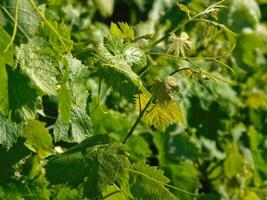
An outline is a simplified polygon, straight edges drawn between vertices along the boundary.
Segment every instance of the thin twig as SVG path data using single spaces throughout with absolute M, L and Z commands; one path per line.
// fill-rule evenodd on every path
M 9 49 L 13 42 L 14 42 L 17 30 L 18 22 L 18 16 L 19 0 L 16 0 L 16 4 L 15 17 L 14 27 L 11 39 L 4 51 L 5 52 L 7 52 L 8 48 Z
M 154 97 L 151 97 L 144 108 L 140 113 L 138 117 L 133 125 L 127 135 L 123 141 L 123 144 L 125 144 L 127 140 L 133 133 L 140 121 L 142 117 L 145 113 L 149 106 L 152 102 L 154 99 Z

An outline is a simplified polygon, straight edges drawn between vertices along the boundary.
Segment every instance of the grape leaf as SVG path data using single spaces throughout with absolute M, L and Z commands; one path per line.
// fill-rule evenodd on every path
M 131 27 L 126 23 L 122 22 L 118 22 L 118 25 L 112 22 L 111 23 L 110 30 L 111 34 L 117 37 L 119 37 L 127 41 L 130 41 L 134 39 L 134 35 L 135 35 L 133 28 Z
M 40 106 L 41 99 L 40 101 L 39 97 L 40 93 L 35 88 L 31 87 L 30 83 L 30 79 L 28 77 L 21 73 L 20 68 L 12 69 L 11 67 L 7 67 L 8 77 L 8 93 L 9 109 L 11 110 L 12 118 L 13 120 L 17 122 L 22 122 L 21 121 L 34 118 L 36 114 L 36 108 Z
M 125 45 L 122 50 L 122 43 L 121 39 L 114 37 L 109 36 L 105 41 L 104 45 L 98 49 L 97 57 L 97 61 L 100 65 L 100 68 L 98 70 L 98 75 L 106 81 L 108 85 L 112 85 L 115 90 L 119 91 L 119 93 L 127 97 L 131 97 L 138 92 L 138 89 L 144 93 L 149 93 L 143 85 L 139 77 L 131 68 L 132 65 L 141 65 L 145 62 L 143 57 L 136 59 L 136 55 L 130 56 L 129 52 L 129 47 L 124 51 Z M 141 50 L 136 49 L 137 52 L 141 52 Z M 131 53 L 132 51 L 134 47 L 131 47 Z M 127 90 L 124 89 L 127 88 Z
M 61 87 L 58 92 L 58 106 L 59 114 L 61 117 L 62 122 L 68 124 L 70 122 L 71 116 L 71 102 L 72 104 L 71 94 L 70 90 L 67 84 L 68 83 L 64 83 Z
M 91 120 L 86 111 L 87 99 L 89 95 L 86 86 L 86 79 L 90 76 L 86 66 L 82 65 L 81 61 L 75 58 L 70 54 L 64 55 L 64 65 L 60 65 L 61 69 L 63 71 L 63 83 L 59 91 L 59 114 L 57 121 L 56 121 L 53 134 L 56 142 L 61 140 L 71 142 L 80 142 L 84 139 L 92 134 L 92 125 Z
M 70 123 L 64 123 L 61 118 L 60 114 L 55 124 L 54 131 L 54 133 L 53 131 L 55 141 L 57 142 L 61 140 L 68 142 L 78 142 L 78 143 L 82 141 L 86 138 L 92 135 L 92 123 L 90 118 L 86 112 L 82 110 L 75 106 L 72 106 L 71 115 L 71 119 Z
M 166 187 L 166 185 L 170 180 L 166 177 L 163 175 L 163 171 L 159 170 L 155 167 L 152 167 L 144 164 L 140 162 L 141 163 L 133 164 L 131 168 L 127 169 L 129 171 L 130 175 L 130 182 L 129 180 L 130 188 L 131 192 L 135 199 L 139 200 L 146 199 L 163 200 L 161 199 L 172 200 L 178 200 L 178 198 L 173 195 Z
M 236 145 L 233 144 L 229 149 L 228 152 L 228 154 L 225 160 L 224 165 L 224 169 L 226 177 L 231 178 L 233 178 L 238 173 L 242 172 L 244 163 L 244 158 L 239 152 Z
M 67 62 L 69 70 L 69 74 L 68 81 L 71 93 L 72 98 L 72 102 L 81 109 L 84 110 L 86 109 L 87 101 L 89 94 L 87 90 L 86 83 L 87 80 L 90 75 L 88 70 L 86 66 L 81 63 L 81 61 L 75 58 L 70 54 L 67 54 L 67 55 L 63 57 L 67 60 Z
M 183 114 L 181 110 L 178 106 L 174 100 L 171 101 L 163 104 L 159 103 L 154 104 L 152 108 L 146 113 L 145 118 L 146 122 L 150 125 L 152 126 L 152 125 L 156 128 L 163 131 L 166 127 L 173 123 L 178 121 L 179 122 L 183 124 L 185 124 L 185 120 Z
M 27 39 L 33 36 L 38 30 L 41 21 L 40 17 L 36 12 L 29 1 L 27 0 L 21 0 L 19 1 L 18 18 L 18 36 L 22 36 Z M 15 14 L 16 0 L 6 0 L 5 2 L 4 0 L 2 5 L 8 8 L 3 11 L 5 18 L 8 22 L 10 19 L 9 15 L 13 17 L 13 19 L 15 18 Z
M 49 54 L 43 53 L 41 51 L 49 48 L 47 43 L 45 39 L 40 37 L 31 38 L 27 44 L 22 44 L 17 50 L 16 56 L 20 64 L 21 70 L 28 75 L 37 87 L 45 94 L 52 95 L 56 95 L 56 87 L 57 81 L 56 77 L 58 74 L 55 63 L 52 58 Z
M 108 186 L 106 190 L 103 193 L 103 198 L 107 200 L 128 200 L 127 196 L 122 192 L 120 188 L 119 188 L 115 185 L 110 185 L 112 186 Z
M 11 39 L 11 38 L 7 32 L 1 27 L 0 28 L 0 54 L 1 52 L 0 63 L 2 63 L 7 64 L 12 66 L 13 64 L 14 50 L 14 46 L 10 46 L 9 49 L 6 50 L 6 48 Z
M 0 94 L 1 92 L 0 101 L 0 112 L 7 116 L 8 113 L 9 106 L 8 97 L 8 78 L 6 70 L 6 67 L 4 63 L 0 60 L 0 83 L 1 81 L 0 88 Z
M 104 39 L 104 46 L 118 61 L 122 61 L 122 60 L 131 66 L 135 66 L 144 67 L 147 63 L 145 52 L 131 43 L 124 43 L 122 39 L 117 37 L 111 36 L 111 35 L 105 38 Z
M 52 55 L 59 58 L 59 60 L 61 60 L 61 56 L 66 53 L 70 53 L 71 50 L 73 46 L 73 42 L 71 39 L 69 26 L 65 25 L 63 22 L 59 24 L 57 22 L 53 22 L 49 21 L 47 22 L 51 25 L 49 27 L 46 23 L 47 26 L 42 27 L 40 30 L 42 37 L 47 38 L 48 41 L 47 41 L 50 46 L 53 50 L 54 51 Z M 52 26 L 53 28 L 50 27 Z
M 250 148 L 253 158 L 253 162 L 255 170 L 254 172 L 255 174 L 253 178 L 253 181 L 256 186 L 260 186 L 264 180 L 267 175 L 267 162 L 265 158 L 264 159 L 264 154 L 260 148 L 260 144 L 263 140 L 263 138 L 261 134 L 257 132 L 257 130 L 252 126 L 250 126 L 247 131 L 247 136 L 248 134 Z
M 87 148 L 82 151 L 77 151 L 73 153 L 62 154 L 62 155 L 51 158 L 46 166 L 47 173 L 47 177 L 50 182 L 54 184 L 66 183 L 71 186 L 74 187 L 81 184 L 85 179 L 84 189 L 85 195 L 89 198 L 95 198 L 101 195 L 102 191 L 103 191 L 110 185 L 115 184 L 115 182 L 123 178 L 124 169 L 129 165 L 127 157 L 124 149 L 122 145 L 118 144 L 100 144 L 95 146 L 91 144 L 93 146 L 87 146 Z M 95 139 L 91 138 L 91 142 Z
M 11 38 L 8 34 L 4 29 L 0 27 L 0 54 L 1 52 L 0 61 L 0 94 L 1 92 L 0 101 L 0 111 L 7 116 L 9 107 L 8 96 L 8 77 L 6 69 L 6 64 L 13 65 L 14 47 L 12 46 L 5 52 L 4 52 Z
M 21 129 L 19 125 L 13 122 L 9 122 L 8 119 L 6 119 L 0 112 L 0 144 L 7 150 L 16 142 L 20 131 L 21 131 Z
M 45 157 L 49 155 L 49 154 L 53 152 L 53 149 L 52 138 L 48 131 L 49 130 L 45 128 L 45 123 L 37 121 L 38 120 L 29 120 L 26 126 L 23 130 L 21 134 L 22 137 L 26 138 L 25 145 L 32 151 L 39 154 L 41 157 Z
M 175 78 L 171 76 L 167 76 L 164 80 L 165 81 L 156 80 L 152 87 L 151 91 L 152 93 L 159 101 L 160 102 L 164 103 L 172 100 L 173 98 L 172 94 L 176 91 L 178 90 L 178 86 L 177 82 Z

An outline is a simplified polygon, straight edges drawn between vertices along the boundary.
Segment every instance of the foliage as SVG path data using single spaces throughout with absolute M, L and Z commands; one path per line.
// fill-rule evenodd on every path
M 263 0 L 228 0 L 222 1 L 186 0 L 90 0 L 86 1 L 68 0 L 7 0 L 0 2 L 0 199 L 10 200 L 17 199 L 56 199 L 161 200 L 216 200 L 264 200 L 267 195 L 266 181 L 267 177 L 266 142 L 267 122 L 267 80 L 266 59 L 267 33 L 266 20 L 267 2 Z

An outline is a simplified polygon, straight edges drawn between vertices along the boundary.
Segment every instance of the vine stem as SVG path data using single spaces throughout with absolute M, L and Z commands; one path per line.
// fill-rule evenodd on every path
M 7 52 L 8 48 L 9 49 L 13 42 L 14 42 L 17 30 L 18 22 L 18 16 L 19 4 L 19 0 L 16 0 L 15 15 L 14 23 L 14 27 L 11 39 L 10 41 L 6 47 L 4 51 L 4 53 Z
M 176 70 L 169 74 L 171 76 L 181 71 L 185 70 L 189 70 L 195 72 L 194 70 L 193 70 L 189 67 L 183 67 L 176 69 Z
M 125 144 L 128 139 L 133 133 L 140 121 L 142 117 L 145 113 L 149 106 L 155 98 L 152 96 L 147 103 L 143 110 L 142 109 L 138 117 L 133 125 L 127 135 L 123 141 L 123 144 Z

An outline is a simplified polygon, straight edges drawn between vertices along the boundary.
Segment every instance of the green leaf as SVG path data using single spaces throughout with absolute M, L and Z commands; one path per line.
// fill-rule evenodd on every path
M 246 93 L 247 98 L 246 103 L 249 108 L 257 110 L 261 109 L 263 110 L 267 110 L 267 94 L 263 91 L 259 90 L 255 90 L 255 87 L 254 90 L 250 91 Z
M 69 152 L 55 157 L 50 159 L 46 167 L 47 175 L 48 180 L 53 184 L 57 184 L 66 183 L 71 186 L 75 187 L 81 184 L 85 179 L 84 189 L 85 195 L 89 198 L 95 198 L 101 195 L 102 191 L 104 191 L 109 185 L 113 185 L 117 181 L 124 178 L 123 176 L 124 170 L 129 164 L 125 153 L 124 148 L 121 144 L 99 144 L 95 146 L 91 143 L 92 144 L 86 143 L 89 145 L 81 151 Z M 95 141 L 93 140 L 97 138 L 91 138 L 90 141 Z
M 8 95 L 8 76 L 6 70 L 6 66 L 0 59 L 0 83 L 1 81 L 0 88 L 0 94 L 1 92 L 0 101 L 0 112 L 4 114 L 4 115 L 8 115 L 9 106 Z
M 45 39 L 40 37 L 31 38 L 27 44 L 23 44 L 17 49 L 17 53 L 16 55 L 20 65 L 22 71 L 29 76 L 34 83 L 40 90 L 46 94 L 51 95 L 56 95 L 56 87 L 57 81 L 56 77 L 58 74 L 56 67 L 57 64 L 53 61 L 53 57 L 45 52 L 41 52 L 45 50 L 50 51 L 47 43 Z
M 187 193 L 187 192 L 196 193 L 196 192 L 201 186 L 199 179 L 200 173 L 192 161 L 188 160 L 184 160 L 186 161 L 181 161 L 178 163 L 172 163 L 165 165 L 162 166 L 167 176 L 172 180 L 172 184 L 181 189 L 182 190 L 179 190 L 171 189 L 171 191 L 174 195 L 180 199 L 185 200 L 191 200 L 193 196 Z
M 110 31 L 113 36 L 119 37 L 127 41 L 130 41 L 134 39 L 134 35 L 135 35 L 133 28 L 131 27 L 126 23 L 122 22 L 118 22 L 118 25 L 112 22 L 111 21 Z
M 145 52 L 139 48 L 135 47 L 133 44 L 127 43 L 129 44 L 126 44 L 122 52 L 123 59 L 130 65 L 134 67 L 135 66 L 139 67 L 143 67 L 147 65 L 147 62 Z
M 134 199 L 140 200 L 145 199 L 150 199 L 159 200 L 163 199 L 170 200 L 177 200 L 178 198 L 173 195 L 166 187 L 166 184 L 169 183 L 169 179 L 163 175 L 163 171 L 159 170 L 155 167 L 153 167 L 146 165 L 142 163 L 137 163 L 127 170 L 129 171 L 130 175 L 130 188 L 131 192 L 134 197 Z
M 71 116 L 71 102 L 72 104 L 71 94 L 70 90 L 67 84 L 65 82 L 61 87 L 58 92 L 58 106 L 59 114 L 61 118 L 62 122 L 68 124 L 70 122 Z
M 29 155 L 30 151 L 25 147 L 24 143 L 24 139 L 20 138 L 19 138 L 16 143 L 15 145 L 14 145 L 6 151 L 6 147 L 0 145 L 0 174 L 1 180 L 6 181 L 10 180 L 10 177 L 15 174 L 16 169 L 11 166 L 13 166 L 22 159 Z
M 242 200 L 261 200 L 261 199 L 255 192 L 248 190 L 246 190 L 244 195 L 243 196 Z
M 257 29 L 255 30 L 248 28 L 243 30 L 240 34 L 238 38 L 236 47 L 234 51 L 234 55 L 238 65 L 244 69 L 246 70 L 251 69 L 257 69 L 266 64 L 266 61 L 264 57 L 264 49 L 266 48 L 267 42 L 267 30 L 265 27 L 261 26 L 257 26 Z
M 92 135 L 92 123 L 90 118 L 86 112 L 85 111 L 81 111 L 79 108 L 75 107 L 72 108 L 71 121 L 71 128 L 73 135 L 73 140 L 77 142 L 81 142 L 83 140 L 87 137 Z
M 13 122 L 8 122 L 10 121 L 6 118 L 0 113 L 0 144 L 7 150 L 16 142 L 18 137 L 19 133 L 21 130 L 19 125 Z
M 166 103 L 160 104 L 162 103 L 158 103 L 154 104 L 152 108 L 146 113 L 145 118 L 146 122 L 150 125 L 152 126 L 152 125 L 156 128 L 162 131 L 166 129 L 165 128 L 172 124 L 176 122 L 181 122 L 179 123 L 185 124 L 185 120 L 183 114 L 181 110 L 178 106 L 174 100 L 171 101 Z
M 253 158 L 253 164 L 255 168 L 253 180 L 255 186 L 260 186 L 263 182 L 267 176 L 267 161 L 264 157 L 264 154 L 263 149 L 260 148 L 260 144 L 263 142 L 263 138 L 261 134 L 252 126 L 250 126 L 247 131 L 247 135 L 249 139 L 249 144 L 250 148 Z
M 243 171 L 244 162 L 244 158 L 239 152 L 236 145 L 234 144 L 229 148 L 228 153 L 228 154 L 224 162 L 224 169 L 226 177 L 231 178 L 232 178 Z
M 0 94 L 1 92 L 0 99 L 0 112 L 1 112 L 6 115 L 8 115 L 9 104 L 8 97 L 8 77 L 6 69 L 6 64 L 11 65 L 13 65 L 13 63 L 14 49 L 12 45 L 8 50 L 9 51 L 4 52 L 11 38 L 5 30 L 1 27 L 0 28 L 0 55 L 1 53 L 0 60 Z
M 149 150 L 149 145 L 146 140 L 142 137 L 137 135 L 133 135 L 132 134 L 131 139 L 127 140 L 127 142 L 126 143 L 130 150 L 130 158 L 135 161 L 145 160 L 147 158 L 152 154 L 150 148 Z
M 228 8 L 229 6 L 229 10 L 227 12 L 227 16 L 226 18 L 223 14 L 224 19 L 227 19 L 227 22 L 231 29 L 238 32 L 242 30 L 243 28 L 248 27 L 255 27 L 255 25 L 259 22 L 261 15 L 259 7 L 256 1 L 257 0 L 237 0 L 233 1 L 228 1 L 227 4 Z
M 123 41 L 119 38 L 109 36 L 105 41 L 104 46 L 100 47 L 97 54 L 96 58 L 96 62 L 100 64 L 100 68 L 98 70 L 98 75 L 105 80 L 107 84 L 113 86 L 113 89 L 117 90 L 120 94 L 127 97 L 131 97 L 138 92 L 138 90 L 142 91 L 142 92 L 147 94 L 148 92 L 142 83 L 139 77 L 131 68 L 131 66 L 136 65 L 141 65 L 145 62 L 143 57 L 137 58 L 136 55 L 130 56 L 129 52 L 133 51 L 134 46 L 131 47 L 129 51 L 129 47 L 122 45 Z M 135 52 L 142 52 L 136 48 Z
M 67 54 L 67 55 L 63 57 L 67 60 L 67 62 L 69 70 L 69 75 L 68 79 L 69 87 L 71 92 L 72 100 L 73 104 L 77 106 L 81 109 L 84 110 L 86 109 L 87 101 L 89 95 L 86 84 L 87 80 L 90 75 L 89 71 L 87 67 L 81 63 L 81 61 L 75 58 L 70 54 Z
M 141 49 L 135 46 L 134 44 L 130 43 L 124 43 L 122 39 L 117 37 L 111 36 L 106 37 L 108 38 L 104 38 L 104 47 L 120 62 L 125 62 L 129 65 L 132 66 L 144 67 L 147 63 L 145 52 Z
M 29 38 L 33 36 L 38 30 L 41 21 L 40 17 L 36 12 L 28 0 L 20 0 L 19 5 L 18 16 L 18 30 L 17 34 L 24 37 L 25 38 Z M 8 0 L 3 2 L 4 8 L 5 6 L 4 12 L 6 20 L 10 20 L 12 23 L 12 27 L 13 25 L 13 21 L 11 21 L 9 16 L 10 16 L 14 19 L 15 18 L 15 14 L 16 0 Z
M 46 23 L 44 27 L 40 30 L 41 34 L 43 37 L 48 39 L 48 43 L 53 50 L 55 52 L 56 52 L 54 56 L 59 58 L 60 59 L 63 54 L 66 53 L 70 53 L 71 50 L 73 46 L 73 42 L 71 39 L 70 31 L 70 27 L 63 23 L 63 22 L 59 24 L 57 22 L 47 21 L 50 25 L 50 26 Z
M 25 145 L 32 151 L 39 154 L 41 157 L 45 157 L 54 151 L 53 150 L 52 138 L 48 131 L 49 130 L 45 128 L 45 123 L 37 121 L 38 120 L 29 120 L 26 126 L 23 130 L 21 134 L 22 137 L 26 138 Z
M 115 185 L 110 185 L 112 186 L 108 186 L 106 190 L 103 193 L 103 198 L 106 200 L 128 200 L 127 196 Z
M 11 38 L 7 32 L 1 27 L 0 28 L 0 51 L 1 55 L 0 59 L 0 63 L 7 64 L 12 66 L 14 61 L 14 46 L 10 46 L 8 50 L 6 51 L 5 51 L 7 46 L 11 39 Z
M 9 103 L 9 108 L 11 111 L 13 121 L 20 122 L 24 120 L 31 119 L 35 118 L 37 106 L 38 108 L 39 106 L 41 101 L 39 98 L 39 93 L 36 89 L 31 87 L 30 84 L 30 80 L 26 75 L 22 74 L 19 68 L 13 69 L 12 70 L 9 66 L 7 69 L 8 75 L 8 97 L 5 97 L 8 99 Z
M 92 135 L 92 123 L 90 118 L 85 111 L 83 111 L 77 107 L 76 106 L 72 106 L 71 115 L 71 119 L 70 123 L 64 123 L 61 118 L 61 116 L 60 115 L 55 124 L 54 131 L 54 133 L 53 131 L 55 141 L 57 142 L 61 140 L 68 142 L 78 142 L 78 143 L 82 141 L 86 138 Z

